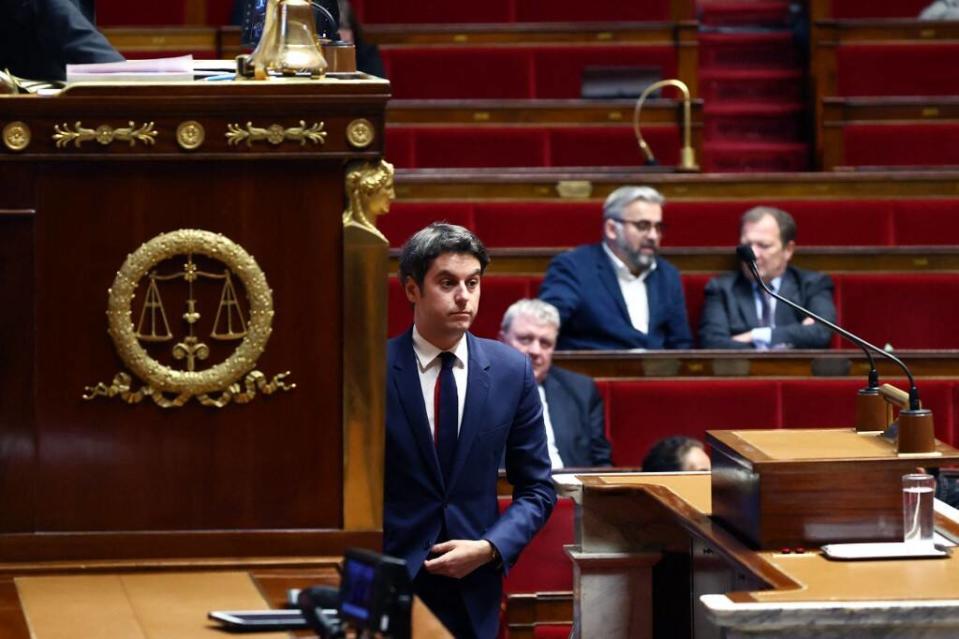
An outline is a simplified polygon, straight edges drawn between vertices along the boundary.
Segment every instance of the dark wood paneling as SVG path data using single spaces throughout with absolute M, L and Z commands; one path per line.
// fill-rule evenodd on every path
M 33 433 L 34 415 L 34 340 L 35 330 L 34 241 L 35 217 L 32 210 L 0 210 L 0 282 L 0 387 L 0 472 L 0 499 L 6 530 L 22 532 L 31 530 L 35 513 L 34 502 L 35 476 L 33 467 L 36 451 Z
M 340 394 L 320 390 L 341 388 L 340 367 L 319 365 L 325 358 L 340 351 L 341 319 L 334 303 L 340 289 L 341 229 L 339 199 L 314 199 L 312 193 L 339 193 L 339 167 L 280 162 L 271 166 L 270 193 L 259 194 L 260 166 L 194 162 L 143 166 L 108 164 L 48 167 L 38 181 L 38 273 L 37 361 L 38 531 L 252 528 L 335 528 L 340 526 L 341 428 Z M 127 254 L 158 234 L 184 228 L 199 228 L 224 234 L 254 255 L 273 289 L 275 313 L 272 336 L 257 367 L 269 376 L 289 369 L 298 389 L 215 411 L 192 402 L 181 409 L 161 410 L 150 401 L 131 406 L 101 398 L 87 402 L 79 398 L 83 387 L 111 379 L 123 367 L 106 332 L 106 292 Z M 184 311 L 170 308 L 174 321 Z
M 0 357 L 16 358 L 17 366 L 0 368 L 4 390 L 26 388 L 13 403 L 4 394 L 0 470 L 0 559 L 38 559 L 236 555 L 341 552 L 347 545 L 380 546 L 380 530 L 344 532 L 342 325 L 342 226 L 344 165 L 354 159 L 378 159 L 382 152 L 383 111 L 390 86 L 383 81 L 346 83 L 324 82 L 189 84 L 76 87 L 52 98 L 13 97 L 0 104 L 0 121 L 24 120 L 33 133 L 29 148 L 17 154 L 0 148 L 0 209 L 35 209 L 30 229 L 0 233 L 0 255 L 15 257 L 17 272 L 4 270 L 0 295 L 21 298 L 25 304 L 9 312 L 11 299 L 1 297 L 6 315 L 0 322 Z M 255 367 L 269 377 L 289 370 L 296 389 L 215 410 L 191 400 L 182 408 L 162 409 L 149 399 L 130 405 L 118 398 L 80 399 L 85 387 L 106 382 L 125 369 L 107 332 L 107 293 L 127 255 L 161 233 L 190 228 L 222 233 L 255 257 L 272 291 L 274 314 L 270 338 Z M 53 125 L 82 120 L 84 126 L 155 122 L 156 144 L 87 141 L 80 147 L 54 145 Z M 226 144 L 227 123 L 294 126 L 300 119 L 325 123 L 326 143 Z M 219 287 L 198 289 L 201 318 L 197 333 L 211 343 L 211 364 L 229 350 L 209 340 Z M 196 152 L 185 151 L 176 143 L 176 124 L 195 118 L 206 127 L 206 144 Z M 377 133 L 371 146 L 354 150 L 344 134 L 348 121 L 366 116 Z M 164 300 L 174 333 L 183 336 L 184 292 Z M 172 342 L 148 346 L 155 360 L 167 359 Z M 141 281 L 130 311 L 136 321 L 146 287 Z M 6 283 L 19 280 L 28 274 L 22 289 Z

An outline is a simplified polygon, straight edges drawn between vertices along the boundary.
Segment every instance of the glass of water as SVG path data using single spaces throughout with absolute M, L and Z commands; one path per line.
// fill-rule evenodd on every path
M 904 475 L 902 479 L 903 503 L 903 520 L 904 526 L 903 539 L 905 543 L 933 546 L 934 516 L 933 503 L 936 485 L 935 477 L 927 474 L 916 473 Z

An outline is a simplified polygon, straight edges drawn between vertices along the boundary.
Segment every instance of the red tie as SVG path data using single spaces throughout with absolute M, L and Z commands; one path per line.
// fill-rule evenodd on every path
M 434 391 L 434 443 L 436 447 L 441 469 L 445 480 L 449 481 L 449 475 L 452 469 L 458 435 L 458 398 L 457 389 L 452 369 L 456 356 L 452 353 L 443 351 L 440 355 L 442 365 Z

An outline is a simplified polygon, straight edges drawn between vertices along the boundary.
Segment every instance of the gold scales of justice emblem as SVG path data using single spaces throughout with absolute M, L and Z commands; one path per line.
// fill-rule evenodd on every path
M 252 256 L 240 246 L 221 234 L 195 229 L 183 229 L 159 235 L 145 243 L 127 257 L 108 292 L 108 332 L 123 363 L 144 385 L 134 391 L 132 374 L 122 371 L 117 373 L 110 384 L 101 382 L 85 389 L 84 399 L 117 397 L 132 405 L 148 397 L 163 408 L 181 407 L 194 397 L 204 406 L 221 408 L 232 402 L 247 403 L 259 392 L 265 395 L 295 389 L 295 384 L 287 382 L 289 371 L 268 378 L 255 368 L 271 333 L 274 313 L 272 297 L 265 275 Z M 201 336 L 201 288 L 207 289 L 210 284 L 219 284 L 219 303 L 208 334 L 213 343 L 205 344 Z M 183 300 L 185 336 L 175 337 L 161 290 L 169 297 Z M 148 281 L 135 327 L 132 319 L 136 289 L 145 277 Z M 228 350 L 224 345 L 238 343 L 222 361 L 205 368 L 199 368 L 213 353 Z M 236 290 L 235 278 L 246 291 L 247 313 Z M 170 268 L 169 263 L 178 265 L 172 270 L 161 272 L 160 267 Z M 172 342 L 169 352 L 158 345 Z

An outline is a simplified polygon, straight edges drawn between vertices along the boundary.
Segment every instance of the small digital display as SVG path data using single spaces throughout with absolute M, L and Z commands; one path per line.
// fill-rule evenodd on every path
M 341 600 L 340 611 L 342 615 L 358 621 L 365 621 L 369 619 L 372 603 L 375 572 L 375 566 L 358 561 L 349 557 L 344 566 L 342 583 L 340 593 Z

